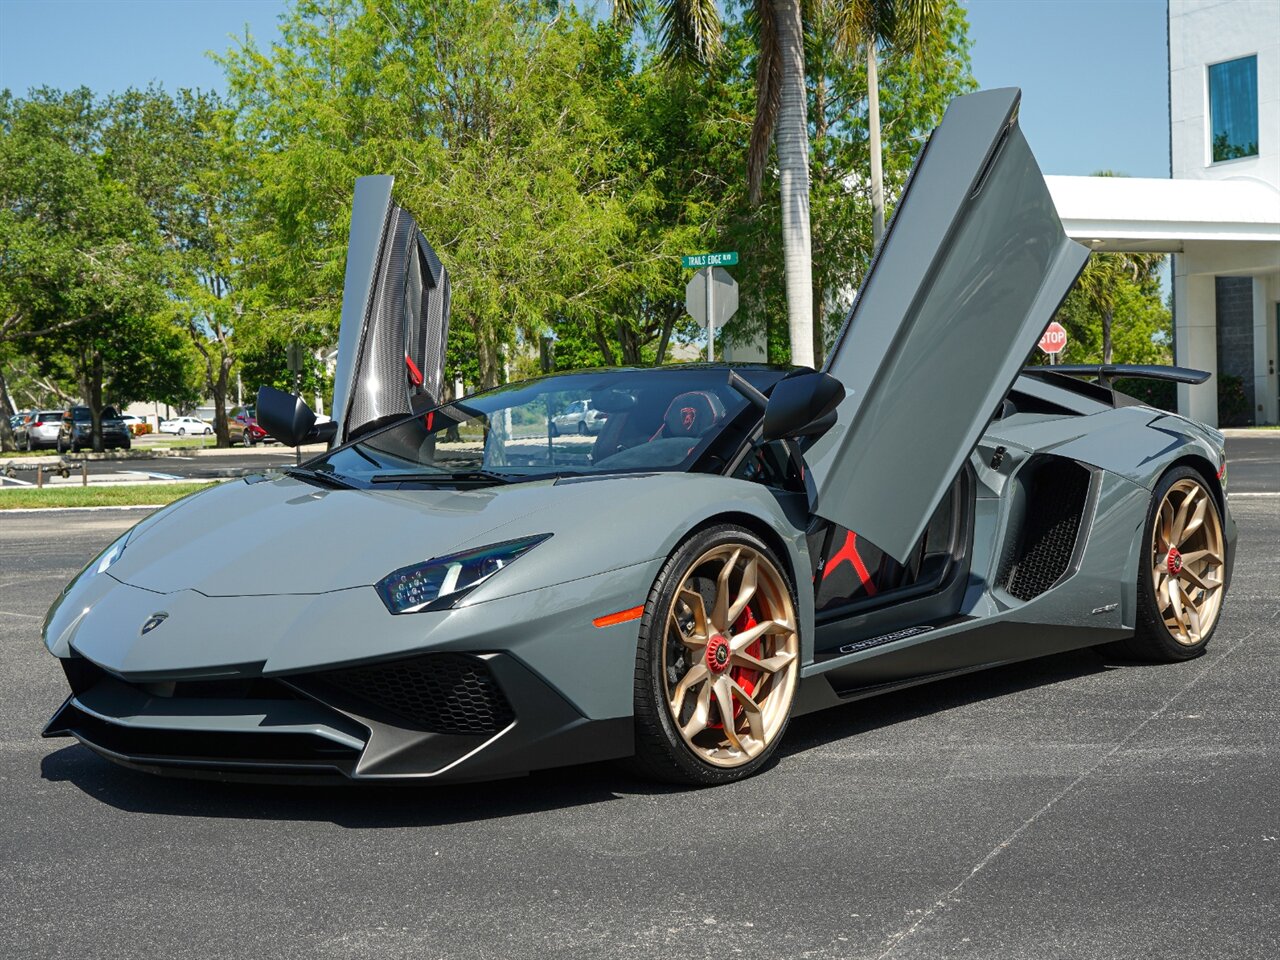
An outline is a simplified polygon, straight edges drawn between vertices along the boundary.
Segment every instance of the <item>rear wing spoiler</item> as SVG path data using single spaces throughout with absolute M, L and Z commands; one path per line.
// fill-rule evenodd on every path
M 1147 379 L 1189 384 L 1202 384 L 1212 376 L 1210 372 L 1176 366 L 1153 365 L 1105 364 L 1079 364 L 1077 365 L 1029 366 L 1023 368 L 1023 374 L 1048 379 L 1054 375 L 1072 377 L 1092 377 L 1104 382 L 1122 378 Z

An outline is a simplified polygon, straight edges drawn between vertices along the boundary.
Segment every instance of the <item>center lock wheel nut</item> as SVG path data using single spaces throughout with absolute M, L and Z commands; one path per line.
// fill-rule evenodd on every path
M 714 674 L 721 674 L 728 668 L 730 659 L 730 648 L 728 640 L 721 635 L 717 634 L 711 638 L 706 647 L 706 660 L 708 669 Z

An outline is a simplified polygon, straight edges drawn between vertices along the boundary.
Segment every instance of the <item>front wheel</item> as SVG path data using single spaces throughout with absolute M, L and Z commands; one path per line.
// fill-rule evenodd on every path
M 1126 652 L 1141 659 L 1168 662 L 1191 659 L 1203 653 L 1215 629 L 1223 599 L 1226 556 L 1222 520 L 1216 500 L 1200 473 L 1188 467 L 1180 467 L 1163 476 L 1153 495 L 1144 532 L 1143 560 L 1139 570 L 1136 635 L 1121 643 Z
M 756 772 L 767 763 L 787 727 L 799 675 L 800 638 L 796 621 L 794 591 L 778 560 L 756 535 L 739 526 L 723 525 L 700 532 L 681 545 L 664 566 L 652 588 L 641 621 L 635 684 L 636 762 L 643 773 L 659 779 L 695 785 L 713 785 L 736 781 Z

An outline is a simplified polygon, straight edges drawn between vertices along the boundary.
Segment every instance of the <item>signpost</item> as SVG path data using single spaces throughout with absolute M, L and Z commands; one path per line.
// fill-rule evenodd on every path
M 1067 333 L 1064 327 L 1055 320 L 1046 329 L 1038 345 L 1043 352 L 1049 355 L 1051 364 L 1056 364 L 1058 356 L 1065 348 L 1067 341 Z
M 301 379 L 304 363 L 304 353 L 301 344 L 290 341 L 287 345 L 287 365 L 294 378 L 295 395 L 300 397 L 301 385 Z M 295 447 L 295 463 L 301 465 L 300 447 Z
M 714 337 L 715 329 L 724 325 L 736 312 L 739 302 L 737 282 L 727 271 L 718 266 L 705 266 L 696 272 L 686 286 L 686 310 L 699 324 L 708 329 L 707 361 L 714 361 Z M 737 263 L 737 253 L 729 254 L 714 254 L 701 256 L 733 256 L 733 263 Z M 685 257 L 686 261 L 699 258 Z

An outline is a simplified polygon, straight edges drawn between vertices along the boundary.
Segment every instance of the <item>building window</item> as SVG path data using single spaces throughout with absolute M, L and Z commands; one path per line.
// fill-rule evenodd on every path
M 1210 65 L 1208 69 L 1211 145 L 1211 161 L 1216 162 L 1258 155 L 1258 105 L 1257 60 L 1255 55 Z

